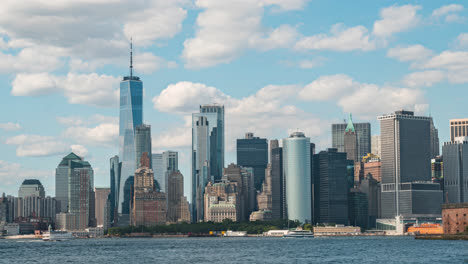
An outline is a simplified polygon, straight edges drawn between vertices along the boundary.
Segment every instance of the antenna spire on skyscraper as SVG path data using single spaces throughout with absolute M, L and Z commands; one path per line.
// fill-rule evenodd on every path
M 133 57 L 132 52 L 133 51 L 132 44 L 132 38 L 131 36 L 130 47 L 130 79 L 132 78 L 133 74 L 133 66 L 132 55 Z

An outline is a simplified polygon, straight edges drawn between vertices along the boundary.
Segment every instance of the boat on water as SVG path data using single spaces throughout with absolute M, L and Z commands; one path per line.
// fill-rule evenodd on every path
M 74 239 L 73 234 L 66 231 L 56 231 L 52 230 L 51 226 L 49 226 L 49 231 L 44 233 L 42 239 L 45 241 L 60 241 Z
M 224 237 L 247 237 L 247 232 L 245 231 L 234 231 L 228 230 L 228 232 L 227 230 L 225 234 L 224 232 Z
M 288 238 L 313 238 L 314 236 L 313 232 L 309 230 L 290 230 L 290 231 L 283 235 L 283 237 Z

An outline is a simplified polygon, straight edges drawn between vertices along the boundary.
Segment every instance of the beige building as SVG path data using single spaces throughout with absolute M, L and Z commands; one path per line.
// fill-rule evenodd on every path
M 95 215 L 97 223 L 97 226 L 104 226 L 108 224 L 106 223 L 105 225 L 106 217 L 105 219 L 106 212 L 104 211 L 108 208 L 106 208 L 106 204 L 110 193 L 110 188 L 95 188 Z
M 226 219 L 230 219 L 233 221 L 240 221 L 241 209 L 239 196 L 239 192 L 237 182 L 228 182 L 224 181 L 226 182 L 211 184 L 213 183 L 209 182 L 205 189 L 204 201 L 205 207 L 205 216 L 204 218 L 205 222 L 210 221 L 216 222 L 220 222 Z
M 315 236 L 342 236 L 353 235 L 357 235 L 361 234 L 361 229 L 360 227 L 348 226 L 327 226 L 325 227 L 314 227 L 313 230 Z
M 190 222 L 190 213 L 186 197 L 183 196 L 184 192 L 184 179 L 182 174 L 178 170 L 169 174 L 168 178 L 167 193 L 168 197 L 167 205 L 168 203 L 167 216 L 167 221 L 172 223 L 179 222 Z
M 468 136 L 468 118 L 463 118 L 465 119 L 451 119 L 450 122 L 450 141 L 453 142 L 454 142 L 456 137 L 464 137 Z

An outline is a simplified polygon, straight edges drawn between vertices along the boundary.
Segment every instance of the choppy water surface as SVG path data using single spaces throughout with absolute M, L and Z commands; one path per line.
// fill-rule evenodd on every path
M 0 240 L 0 263 L 160 263 L 468 263 L 468 241 L 460 241 L 416 240 L 411 237 L 335 237 L 319 238 L 175 238 L 82 239 L 68 241 L 54 242 L 15 240 Z

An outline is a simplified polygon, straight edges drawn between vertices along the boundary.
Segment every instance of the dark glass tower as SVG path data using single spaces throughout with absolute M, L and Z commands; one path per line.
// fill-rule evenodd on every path
M 243 139 L 237 139 L 237 164 L 240 166 L 253 168 L 254 172 L 254 184 L 256 190 L 260 191 L 262 184 L 265 179 L 265 169 L 267 168 L 268 160 L 268 146 L 267 139 L 260 138 L 258 137 L 254 137 L 253 133 L 246 133 L 245 138 Z
M 124 191 L 124 187 L 125 183 L 129 177 L 133 177 L 135 171 L 137 167 L 136 161 L 135 134 L 135 128 L 142 124 L 143 116 L 142 108 L 143 88 L 143 84 L 139 77 L 133 75 L 132 54 L 132 50 L 131 48 L 130 59 L 130 76 L 124 77 L 120 84 L 120 107 L 119 130 L 119 143 L 120 149 L 119 154 L 122 164 L 121 173 L 121 177 L 119 185 L 119 213 L 123 213 L 128 214 L 128 212 L 122 212 L 122 205 L 125 196 Z
M 271 151 L 270 155 L 271 163 L 271 178 L 272 212 L 272 219 L 279 219 L 286 218 L 286 213 L 284 209 L 285 208 L 284 203 L 285 205 L 283 178 L 283 161 L 282 150 L 279 146 L 278 140 L 270 140 Z

